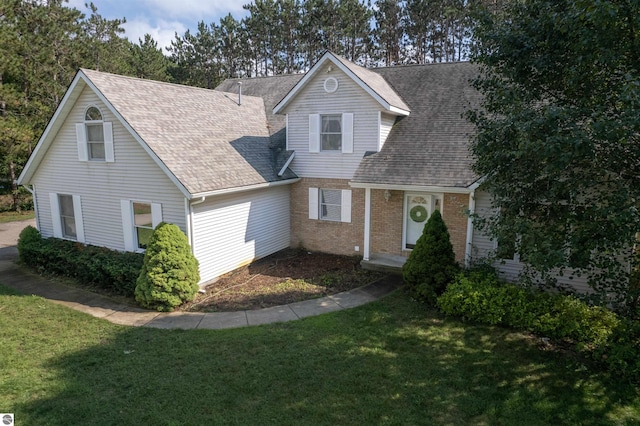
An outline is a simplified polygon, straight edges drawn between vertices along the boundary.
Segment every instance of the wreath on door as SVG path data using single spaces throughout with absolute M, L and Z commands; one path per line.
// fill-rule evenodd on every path
M 409 213 L 410 214 L 410 218 L 415 222 L 419 223 L 424 222 L 427 218 L 427 211 L 425 207 L 421 205 L 417 205 L 412 208 L 411 209 Z

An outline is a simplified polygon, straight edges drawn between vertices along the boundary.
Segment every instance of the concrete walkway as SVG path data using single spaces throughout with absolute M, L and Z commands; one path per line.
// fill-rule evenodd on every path
M 168 329 L 223 329 L 289 321 L 355 307 L 371 302 L 393 291 L 402 285 L 402 279 L 397 276 L 391 276 L 360 288 L 330 296 L 264 309 L 233 312 L 207 313 L 195 313 L 183 312 L 161 313 L 119 303 L 110 298 L 48 280 L 16 264 L 17 250 L 15 246 L 0 248 L 0 283 L 25 294 L 31 294 L 43 297 L 51 301 L 117 324 L 132 326 L 139 326 Z

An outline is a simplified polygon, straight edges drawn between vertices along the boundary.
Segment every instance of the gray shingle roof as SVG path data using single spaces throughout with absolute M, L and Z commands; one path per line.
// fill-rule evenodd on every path
M 244 95 L 241 106 L 237 102 L 237 95 L 223 92 L 120 76 L 88 70 L 82 71 L 140 137 L 185 187 L 192 194 L 283 180 L 295 176 L 290 172 L 279 178 L 277 174 L 275 156 L 269 145 L 269 132 L 263 99 Z
M 362 183 L 429 186 L 466 187 L 479 178 L 471 170 L 472 160 L 468 149 L 470 136 L 475 128 L 462 116 L 466 110 L 479 104 L 480 94 L 471 87 L 469 80 L 477 75 L 479 69 L 471 63 L 460 62 L 379 68 L 372 70 L 385 78 L 409 105 L 411 112 L 410 116 L 398 118 L 381 151 L 362 159 L 352 181 Z
M 411 109 L 400 94 L 392 88 L 382 75 L 375 70 L 371 70 L 357 65 L 338 55 L 334 55 L 341 63 L 351 71 L 375 92 L 392 106 L 408 111 Z

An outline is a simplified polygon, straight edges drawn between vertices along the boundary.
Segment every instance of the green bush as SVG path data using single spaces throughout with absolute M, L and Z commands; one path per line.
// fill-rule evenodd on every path
M 440 213 L 437 209 L 427 221 L 422 233 L 409 257 L 403 267 L 402 271 L 404 281 L 417 298 L 427 303 L 434 304 L 437 298 L 454 278 L 458 270 L 448 231 Z
M 136 299 L 142 306 L 163 311 L 171 311 L 176 307 L 185 302 L 193 299 L 198 289 L 199 276 L 197 259 L 193 256 L 186 235 L 175 225 L 162 222 L 156 228 L 149 241 L 144 258 L 144 263 L 136 284 L 135 293 Z
M 448 315 L 460 316 L 476 322 L 494 325 L 503 325 L 558 339 L 565 339 L 586 347 L 595 347 L 605 342 L 619 322 L 618 317 L 612 312 L 601 307 L 587 305 L 573 296 L 540 292 L 533 292 L 515 285 L 499 281 L 495 273 L 480 272 L 482 273 L 461 273 L 438 299 L 437 303 L 442 312 Z
M 618 377 L 627 379 L 636 383 L 640 383 L 640 321 L 629 319 L 625 319 L 618 324 L 615 328 L 605 344 L 601 346 L 594 351 L 594 357 L 600 364 L 605 366 L 610 372 Z
M 34 269 L 40 273 L 56 275 L 74 279 L 84 284 L 93 285 L 120 294 L 130 297 L 134 296 L 135 284 L 142 266 L 143 255 L 138 253 L 120 252 L 101 247 L 86 245 L 72 241 L 53 238 L 43 239 L 35 228 L 27 227 L 21 232 L 18 244 L 19 257 L 22 263 Z

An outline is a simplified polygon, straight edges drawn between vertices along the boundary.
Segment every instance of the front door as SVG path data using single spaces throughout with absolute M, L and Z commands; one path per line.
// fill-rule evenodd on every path
M 416 242 L 421 235 L 427 220 L 432 210 L 431 201 L 432 196 L 424 194 L 405 194 L 405 239 L 403 249 L 414 249 Z

